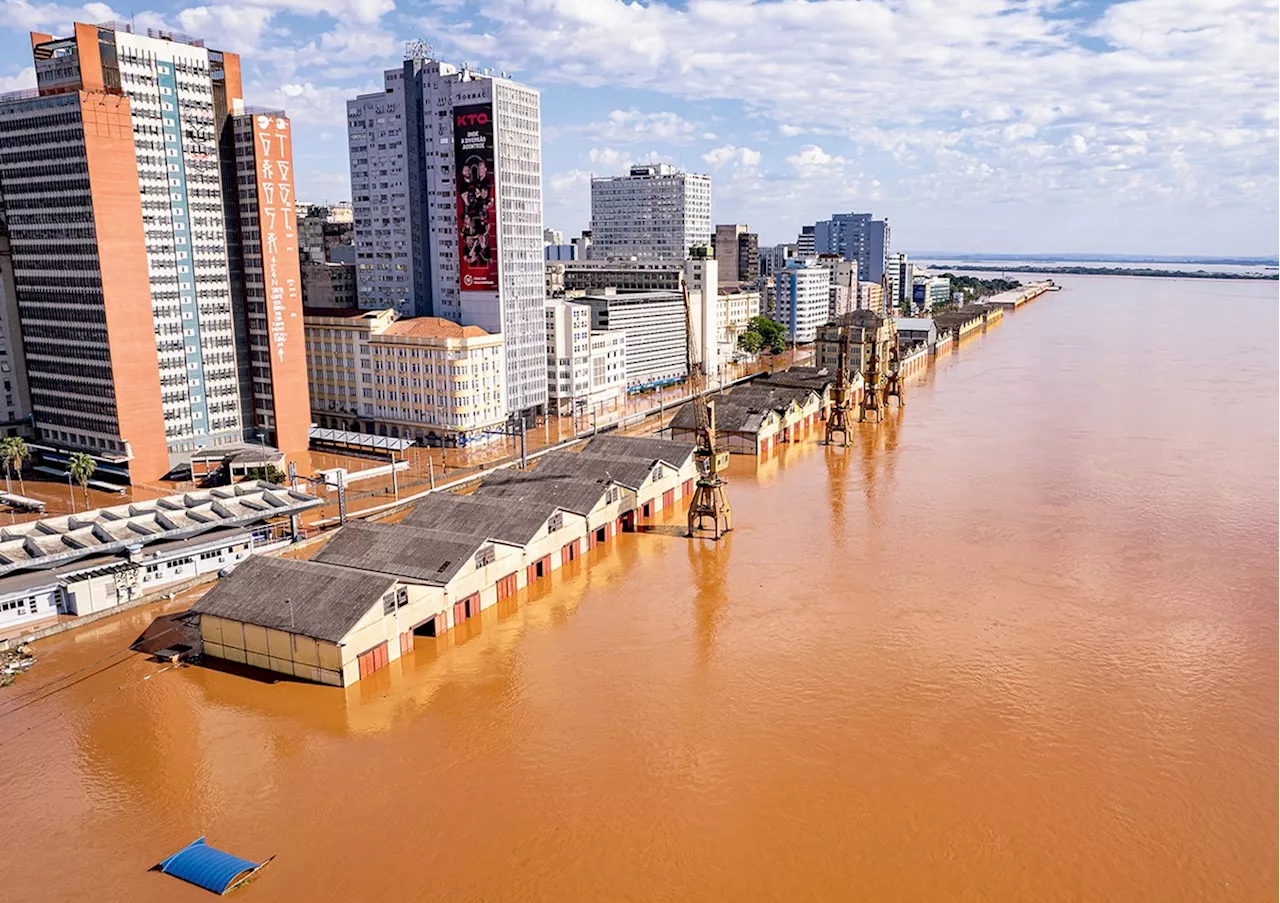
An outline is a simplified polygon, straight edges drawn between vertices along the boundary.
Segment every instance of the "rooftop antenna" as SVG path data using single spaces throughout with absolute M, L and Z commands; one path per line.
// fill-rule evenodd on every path
M 416 39 L 406 42 L 405 47 L 404 59 L 407 61 L 423 61 L 431 58 L 434 49 L 428 41 L 421 39 Z

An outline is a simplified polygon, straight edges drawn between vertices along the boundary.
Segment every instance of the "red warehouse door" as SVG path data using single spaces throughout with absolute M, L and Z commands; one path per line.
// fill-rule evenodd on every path
M 688 497 L 692 495 L 694 487 L 694 479 L 687 479 L 682 486 L 682 497 Z
M 465 601 L 459 601 L 453 605 L 454 619 L 455 626 L 461 623 L 467 619 L 467 610 Z
M 517 590 L 517 574 L 513 573 L 500 579 L 497 583 L 497 596 L 499 600 L 505 599 L 515 594 Z
M 389 660 L 387 644 L 385 641 L 372 649 L 359 655 L 357 659 L 360 679 L 363 679 L 374 672 L 386 666 Z
M 662 503 L 664 508 L 669 508 L 673 506 L 675 501 L 675 494 L 674 489 L 670 489 L 663 492 Z
M 480 596 L 477 592 L 463 600 L 466 611 L 466 618 L 470 618 L 479 614 L 480 610 Z

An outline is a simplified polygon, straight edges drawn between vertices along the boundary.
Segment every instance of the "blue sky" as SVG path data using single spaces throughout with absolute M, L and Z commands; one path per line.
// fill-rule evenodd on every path
M 380 87 L 382 68 L 399 64 L 406 40 L 425 38 L 441 59 L 503 69 L 543 92 L 545 222 L 570 234 L 589 225 L 589 176 L 619 173 L 630 162 L 655 158 L 712 175 L 715 220 L 748 223 L 766 243 L 792 240 L 800 225 L 837 211 L 868 210 L 890 218 L 897 248 L 989 252 L 1275 255 L 1278 248 L 1280 45 L 1275 0 L 698 0 L 638 3 L 615 0 L 510 0 L 411 2 L 404 0 L 133 0 L 135 8 L 0 0 L 0 92 L 33 85 L 27 31 L 67 33 L 70 22 L 122 19 L 179 30 L 244 56 L 248 103 L 284 106 L 296 122 L 298 190 L 301 198 L 338 200 L 349 196 L 343 102 L 357 93 Z

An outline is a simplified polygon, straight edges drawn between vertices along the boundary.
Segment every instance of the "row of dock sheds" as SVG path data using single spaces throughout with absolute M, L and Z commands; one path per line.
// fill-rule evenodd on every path
M 714 396 L 717 439 L 718 446 L 734 454 L 765 456 L 782 444 L 797 442 L 828 415 L 835 376 L 828 368 L 795 367 L 788 370 L 730 388 Z M 697 428 L 697 413 L 694 405 L 687 404 L 677 412 L 669 426 L 672 439 L 693 442 Z
M 492 472 L 471 494 L 441 492 L 428 495 L 398 524 L 356 521 L 343 526 L 309 561 L 255 555 L 246 561 L 191 608 L 198 617 L 204 655 L 330 685 L 347 687 L 412 650 L 415 636 L 438 636 L 614 540 L 619 533 L 637 530 L 649 519 L 693 493 L 696 474 L 693 442 L 608 435 L 591 439 L 581 451 L 559 450 L 544 455 L 527 470 L 509 469 Z

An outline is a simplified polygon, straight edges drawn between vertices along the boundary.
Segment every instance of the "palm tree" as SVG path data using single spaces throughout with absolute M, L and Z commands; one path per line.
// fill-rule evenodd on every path
M 25 462 L 31 455 L 30 451 L 23 438 L 16 436 L 11 436 L 0 440 L 0 461 L 5 467 L 7 482 L 15 469 L 20 482 L 22 494 L 25 495 L 25 484 L 22 473 Z M 9 488 L 11 492 L 11 482 Z
M 68 470 L 71 476 L 81 485 L 84 496 L 86 510 L 89 506 L 89 499 L 87 491 L 87 485 L 96 469 L 96 464 L 92 457 L 82 452 L 75 452 L 70 455 L 68 463 Z

